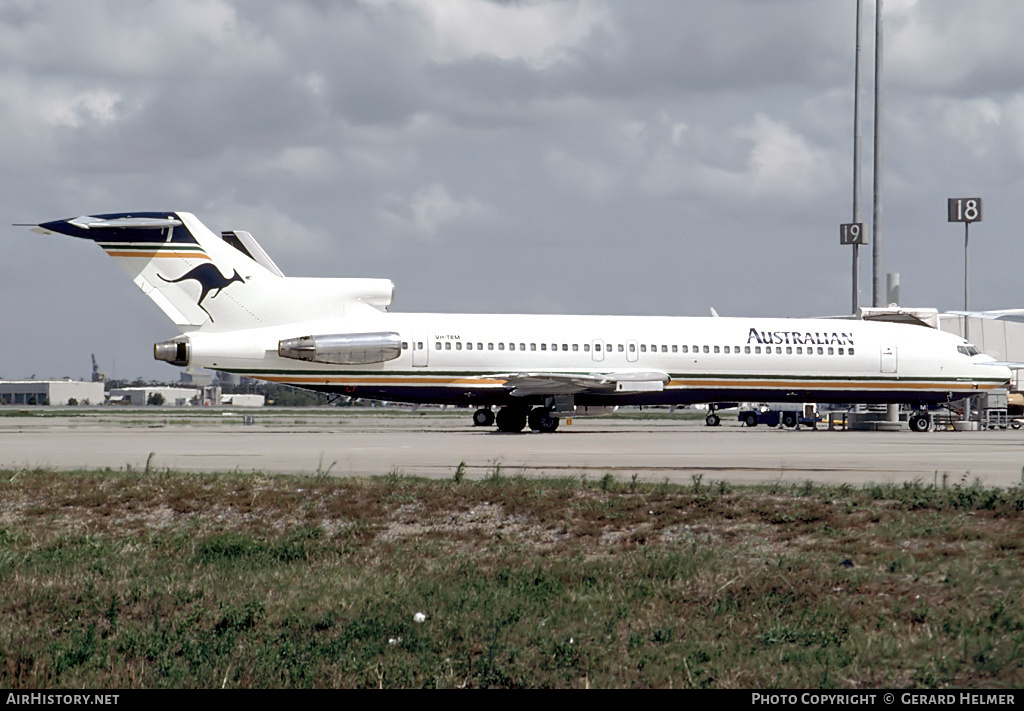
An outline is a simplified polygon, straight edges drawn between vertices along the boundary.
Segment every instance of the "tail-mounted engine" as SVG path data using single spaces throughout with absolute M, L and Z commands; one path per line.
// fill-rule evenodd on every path
M 191 345 L 187 337 L 172 340 L 154 344 L 154 359 L 164 361 L 174 365 L 183 367 L 189 365 L 191 357 Z
M 376 333 L 316 335 L 283 340 L 279 342 L 278 354 L 283 358 L 289 358 L 312 362 L 348 365 L 370 364 L 385 362 L 398 358 L 403 350 L 400 334 L 392 332 L 378 332 Z

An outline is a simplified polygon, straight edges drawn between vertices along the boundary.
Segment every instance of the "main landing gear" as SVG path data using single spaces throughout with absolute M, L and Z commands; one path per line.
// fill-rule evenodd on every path
M 540 407 L 504 406 L 495 414 L 492 410 L 485 408 L 478 409 L 473 415 L 474 426 L 489 426 L 496 423 L 499 431 L 504 432 L 520 432 L 528 425 L 531 430 L 546 433 L 554 432 L 558 428 L 559 418 L 553 415 L 551 409 Z
M 926 412 L 912 412 L 908 419 L 908 424 L 911 430 L 915 432 L 925 432 L 929 430 L 932 424 L 930 415 Z

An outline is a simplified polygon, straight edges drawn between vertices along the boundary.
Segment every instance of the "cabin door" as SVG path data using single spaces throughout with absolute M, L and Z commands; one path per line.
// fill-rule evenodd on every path
M 415 367 L 424 367 L 428 365 L 429 355 L 429 342 L 427 338 L 423 333 L 415 334 L 411 343 L 412 353 L 412 365 Z
M 880 369 L 881 373 L 896 373 L 898 365 L 898 355 L 896 346 L 881 346 Z
M 593 340 L 591 346 L 592 357 L 594 361 L 600 362 L 604 360 L 604 354 L 605 346 L 603 340 Z

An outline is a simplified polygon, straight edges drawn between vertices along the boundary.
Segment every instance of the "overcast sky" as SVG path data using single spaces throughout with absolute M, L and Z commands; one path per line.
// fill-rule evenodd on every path
M 395 0 L 281 2 L 172 0 L 88 2 L 0 0 L 0 234 L 6 257 L 0 261 L 0 377 L 88 377 L 90 352 L 110 376 L 177 379 L 176 368 L 152 361 L 152 344 L 178 331 L 97 246 L 84 240 L 38 235 L 8 225 L 117 211 L 174 210 L 194 212 L 209 228 L 250 230 L 288 276 L 387 276 L 397 284 L 395 311 L 699 315 L 804 316 L 848 313 L 851 305 L 851 251 L 838 243 L 839 224 L 851 221 L 855 0 L 578 0 L 518 2 Z M 963 299 L 963 226 L 946 223 L 946 198 L 983 196 L 985 220 L 971 230 L 971 308 L 1022 308 L 1020 227 L 1024 213 L 1024 4 L 1017 0 L 885 0 L 883 270 L 901 273 L 903 305 L 959 309 Z M 863 39 L 863 221 L 871 225 L 874 2 L 865 0 Z M 862 304 L 871 305 L 870 247 L 862 249 Z

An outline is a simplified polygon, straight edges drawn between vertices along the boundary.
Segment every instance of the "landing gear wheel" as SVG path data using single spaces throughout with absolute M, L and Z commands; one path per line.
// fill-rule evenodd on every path
M 925 432 L 929 430 L 931 425 L 931 421 L 929 416 L 925 414 L 915 414 L 909 418 L 908 423 L 911 430 L 915 432 Z
M 716 413 L 711 413 L 706 416 L 705 422 L 707 426 L 712 427 L 716 427 L 720 425 L 720 418 Z
M 527 424 L 527 412 L 525 409 L 516 407 L 503 407 L 498 412 L 496 416 L 496 422 L 499 430 L 503 432 L 521 432 Z
M 551 410 L 546 408 L 535 408 L 530 411 L 527 419 L 531 430 L 538 431 L 542 433 L 549 433 L 554 432 L 557 428 L 559 423 L 559 419 L 551 415 Z
M 788 428 L 794 428 L 797 424 L 797 418 L 796 414 L 791 412 L 783 413 L 782 423 Z
M 758 424 L 758 417 L 752 413 L 747 415 L 744 422 L 746 426 L 751 427 L 756 427 Z
M 488 427 L 494 424 L 495 417 L 492 410 L 485 408 L 481 408 L 474 412 L 473 417 L 473 422 L 474 426 L 483 427 Z

